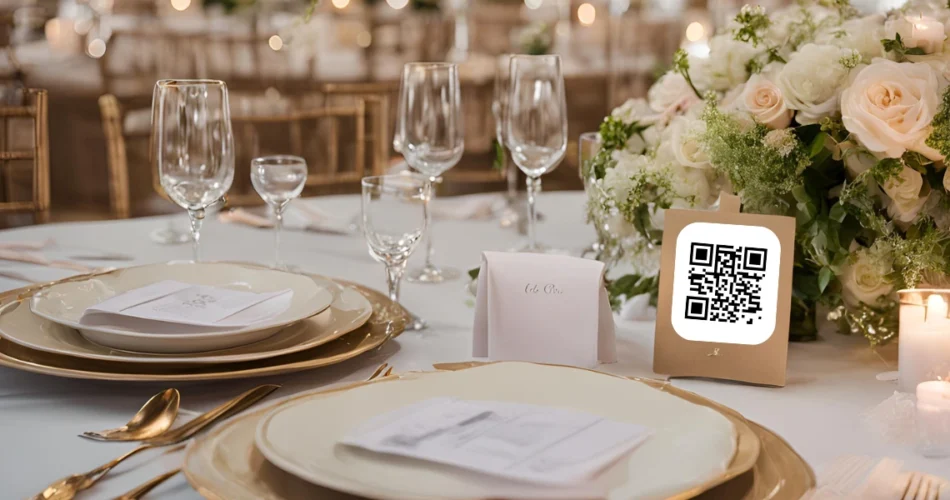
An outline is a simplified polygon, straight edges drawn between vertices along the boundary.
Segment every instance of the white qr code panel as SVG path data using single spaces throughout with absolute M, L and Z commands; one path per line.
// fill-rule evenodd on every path
M 688 225 L 677 236 L 671 314 L 672 325 L 677 334 L 687 340 L 752 345 L 758 345 L 769 339 L 775 329 L 780 269 L 780 241 L 774 232 L 765 227 L 697 222 Z

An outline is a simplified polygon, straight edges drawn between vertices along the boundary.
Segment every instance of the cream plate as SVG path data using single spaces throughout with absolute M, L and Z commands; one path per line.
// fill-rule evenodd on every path
M 286 326 L 324 311 L 333 302 L 333 294 L 309 277 L 275 270 L 230 263 L 167 263 L 128 268 L 78 281 L 55 284 L 34 295 L 29 305 L 33 313 L 48 320 L 78 330 L 89 341 L 112 348 L 130 351 L 167 354 L 172 353 L 191 353 L 224 349 L 247 344 L 267 338 Z M 271 292 L 289 288 L 295 293 L 287 310 L 271 319 L 241 328 L 218 330 L 213 332 L 193 333 L 167 332 L 168 333 L 134 331 L 118 327 L 80 325 L 80 318 L 87 308 L 119 294 L 163 280 L 175 280 L 192 284 L 222 287 L 259 293 Z
M 95 344 L 87 340 L 75 330 L 33 314 L 24 302 L 13 302 L 0 309 L 0 336 L 23 346 L 38 350 L 81 358 L 142 363 L 224 363 L 262 359 L 291 353 L 322 345 L 362 326 L 372 314 L 372 305 L 357 289 L 341 286 L 325 278 L 312 278 L 318 285 L 330 291 L 334 298 L 329 308 L 315 316 L 296 323 L 261 341 L 228 349 L 203 353 L 171 355 L 160 355 L 117 350 Z
M 259 423 L 254 441 L 263 456 L 277 467 L 315 484 L 352 494 L 382 499 L 561 498 L 664 498 L 704 484 L 723 475 L 736 452 L 737 434 L 732 421 L 716 411 L 624 379 L 571 368 L 519 363 L 499 363 L 453 372 L 411 374 L 397 380 L 363 386 L 324 397 L 303 398 L 277 407 Z M 494 478 L 450 467 L 394 456 L 371 453 L 338 444 L 343 436 L 371 417 L 419 401 L 439 396 L 519 402 L 571 408 L 649 427 L 655 432 L 645 443 L 582 487 L 550 489 Z

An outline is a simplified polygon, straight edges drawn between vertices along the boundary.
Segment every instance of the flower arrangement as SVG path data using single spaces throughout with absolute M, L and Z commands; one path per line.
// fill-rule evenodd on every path
M 613 110 L 600 127 L 602 150 L 583 166 L 588 194 L 588 218 L 597 228 L 604 250 L 602 256 L 613 267 L 632 266 L 634 271 L 610 283 L 614 297 L 651 293 L 655 298 L 664 209 L 672 208 L 713 209 L 722 190 L 740 195 L 746 212 L 788 215 L 797 218 L 791 338 L 815 338 L 815 308 L 822 303 L 844 333 L 864 334 L 873 345 L 890 341 L 897 335 L 896 289 L 945 283 L 950 272 L 950 181 L 944 158 L 950 153 L 950 52 L 947 36 L 950 8 L 945 0 L 910 0 L 903 8 L 862 18 L 847 0 L 799 0 L 796 4 L 768 15 L 761 7 L 744 7 L 729 25 L 711 38 L 708 58 L 699 58 L 680 50 L 674 56 L 672 69 L 660 78 L 644 99 L 634 99 Z

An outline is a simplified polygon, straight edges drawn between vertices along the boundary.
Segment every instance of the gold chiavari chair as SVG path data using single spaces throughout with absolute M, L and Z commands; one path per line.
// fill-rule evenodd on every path
M 236 172 L 233 185 L 228 195 L 228 203 L 232 206 L 260 204 L 262 200 L 254 191 L 249 180 L 249 166 L 252 159 L 261 156 L 279 154 L 290 154 L 302 157 L 307 161 L 310 170 L 305 187 L 305 194 L 333 192 L 358 192 L 360 179 L 372 172 L 372 165 L 366 153 L 366 107 L 363 99 L 354 99 L 350 105 L 329 105 L 307 109 L 298 108 L 285 112 L 250 115 L 232 115 L 232 127 L 235 138 L 235 158 Z
M 150 96 L 142 95 L 124 98 L 120 101 L 117 97 L 111 94 L 105 94 L 98 99 L 104 135 L 106 139 L 110 209 L 111 217 L 118 219 L 127 218 L 138 211 L 153 212 L 146 206 L 149 199 L 155 198 L 154 192 L 161 193 L 156 173 L 151 168 L 149 146 L 150 135 L 149 116 Z
M 4 188 L 4 198 L 0 203 L 0 213 L 23 213 L 32 212 L 37 223 L 48 222 L 50 203 L 48 116 L 47 94 L 45 90 L 27 89 L 24 93 L 24 101 L 22 105 L 0 107 L 0 166 Z M 27 200 L 17 194 L 18 175 L 26 170 L 24 167 L 30 167 L 30 194 Z M 30 132 L 27 137 L 24 131 Z
M 328 83 L 321 86 L 320 93 L 324 106 L 347 105 L 356 100 L 362 100 L 366 110 L 366 126 L 369 133 L 365 136 L 367 156 L 371 162 L 371 172 L 375 175 L 383 174 L 394 154 L 392 147 L 393 131 L 391 126 L 396 116 L 399 82 L 376 82 L 374 83 Z

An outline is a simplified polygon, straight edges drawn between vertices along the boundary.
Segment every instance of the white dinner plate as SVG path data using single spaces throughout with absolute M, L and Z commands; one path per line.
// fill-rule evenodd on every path
M 333 301 L 328 309 L 312 317 L 296 323 L 261 341 L 233 348 L 209 352 L 171 355 L 142 353 L 112 349 L 89 341 L 73 329 L 53 322 L 33 314 L 27 304 L 20 302 L 13 302 L 0 309 L 0 336 L 20 345 L 42 351 L 88 359 L 140 363 L 225 363 L 263 359 L 305 350 L 327 343 L 362 326 L 372 314 L 372 304 L 356 289 L 339 285 L 325 278 L 313 278 L 318 285 L 329 290 L 333 295 Z
M 520 363 L 498 363 L 459 371 L 408 374 L 397 379 L 358 387 L 342 392 L 299 399 L 277 407 L 259 423 L 254 444 L 270 463 L 311 483 L 352 494 L 379 499 L 409 499 L 555 498 L 664 499 L 723 476 L 737 449 L 736 429 L 730 420 L 714 410 L 622 378 L 580 369 Z M 552 489 L 494 478 L 461 469 L 407 458 L 373 453 L 339 444 L 343 437 L 370 418 L 419 401 L 443 396 L 480 400 L 507 401 L 570 408 L 649 427 L 655 432 L 646 442 L 608 468 L 585 486 Z
M 332 293 L 307 276 L 247 265 L 227 263 L 188 263 L 155 264 L 128 268 L 82 280 L 55 284 L 34 295 L 29 305 L 33 313 L 50 321 L 78 330 L 87 340 L 108 347 L 129 351 L 166 354 L 175 353 L 193 353 L 231 348 L 265 339 L 285 327 L 324 311 L 333 301 Z M 179 331 L 180 325 L 169 331 L 137 331 L 116 326 L 95 326 L 79 324 L 82 314 L 87 308 L 119 294 L 165 280 L 174 280 L 191 284 L 221 287 L 257 293 L 264 293 L 287 289 L 294 290 L 290 306 L 275 317 L 240 328 L 219 329 L 212 332 L 186 333 Z

